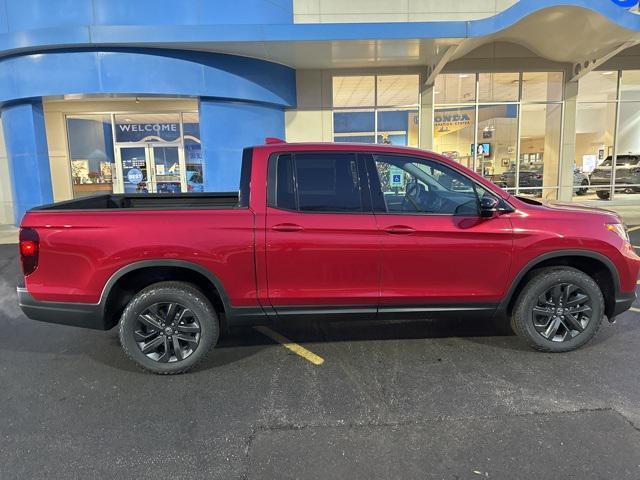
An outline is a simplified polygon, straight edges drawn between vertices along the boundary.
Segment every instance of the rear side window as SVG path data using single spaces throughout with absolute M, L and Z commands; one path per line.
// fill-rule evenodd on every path
M 363 212 L 361 172 L 355 154 L 332 152 L 322 153 L 312 153 L 284 154 L 270 160 L 269 191 L 268 205 L 273 207 L 304 212 Z

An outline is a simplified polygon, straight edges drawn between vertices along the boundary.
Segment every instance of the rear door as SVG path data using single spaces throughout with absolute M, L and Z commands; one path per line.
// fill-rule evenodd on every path
M 266 260 L 269 301 L 279 315 L 290 313 L 300 314 L 355 313 L 375 316 L 379 293 L 380 239 L 371 206 L 364 164 L 355 154 L 332 151 L 310 153 L 301 152 L 272 155 L 269 160 L 267 213 L 266 218 Z
M 435 161 L 412 156 L 381 154 L 367 155 L 366 161 L 370 173 L 373 204 L 382 239 L 380 315 L 413 312 L 417 314 L 439 310 L 457 310 L 461 307 L 471 310 L 491 310 L 499 303 L 505 292 L 512 253 L 512 226 L 507 214 L 488 219 L 479 217 L 479 195 L 492 195 L 473 181 L 450 167 Z

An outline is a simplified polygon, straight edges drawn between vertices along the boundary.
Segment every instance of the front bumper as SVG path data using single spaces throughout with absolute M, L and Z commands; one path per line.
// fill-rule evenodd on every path
M 103 312 L 100 304 L 95 304 L 41 301 L 34 299 L 24 287 L 18 287 L 17 291 L 19 306 L 28 318 L 39 321 L 100 330 L 106 330 L 110 328 L 105 324 Z

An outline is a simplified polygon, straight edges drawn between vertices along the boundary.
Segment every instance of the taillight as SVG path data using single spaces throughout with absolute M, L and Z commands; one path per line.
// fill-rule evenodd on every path
M 25 276 L 29 275 L 35 271 L 38 265 L 39 253 L 39 237 L 35 229 L 28 228 L 24 228 L 20 230 L 19 239 L 20 256 L 22 265 L 23 272 Z

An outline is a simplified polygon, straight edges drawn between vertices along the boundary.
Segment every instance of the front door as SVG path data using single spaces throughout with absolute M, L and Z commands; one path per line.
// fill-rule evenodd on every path
M 118 170 L 122 173 L 119 176 L 121 180 L 114 184 L 114 191 L 116 187 L 121 193 L 179 193 L 187 191 L 184 164 L 184 157 L 181 145 L 149 144 L 119 146 Z
M 271 157 L 269 165 L 268 202 L 266 221 L 266 259 L 269 300 L 279 316 L 289 314 L 339 314 L 344 312 L 375 316 L 379 293 L 379 265 L 380 241 L 366 185 L 364 165 L 357 161 L 355 154 L 328 151 L 321 153 L 289 153 Z
M 381 296 L 380 316 L 412 312 L 420 314 L 430 311 L 464 307 L 470 310 L 491 310 L 502 298 L 507 285 L 508 273 L 512 256 L 513 230 L 507 214 L 488 219 L 479 217 L 477 197 L 491 194 L 468 177 L 439 162 L 411 156 L 375 154 L 366 156 L 371 179 L 373 203 L 382 240 Z
M 179 193 L 185 191 L 184 184 L 182 163 L 180 157 L 180 146 L 149 145 L 151 156 L 151 160 L 153 171 L 153 183 L 152 188 L 154 192 L 161 193 Z
M 120 147 L 119 151 L 121 175 L 122 188 L 122 193 L 147 193 L 151 191 L 150 188 L 149 175 L 151 171 L 151 166 L 148 149 L 146 145 L 141 146 L 125 147 Z

